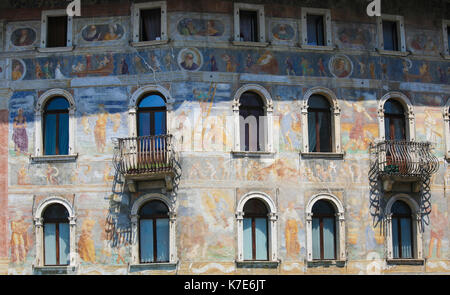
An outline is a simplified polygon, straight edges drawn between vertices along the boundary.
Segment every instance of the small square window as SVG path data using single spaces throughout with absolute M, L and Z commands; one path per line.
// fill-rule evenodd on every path
M 244 3 L 234 3 L 234 36 L 233 45 L 258 46 L 267 46 L 267 43 L 265 41 L 265 28 L 264 5 L 259 5 Z
M 140 36 L 140 41 L 146 41 L 161 40 L 161 8 L 157 8 L 153 9 L 140 10 L 140 29 L 141 27 Z
M 404 25 L 404 17 L 399 15 L 389 15 L 383 14 L 377 18 L 377 26 L 378 44 L 377 49 L 378 53 L 387 55 L 402 56 L 406 56 L 410 54 L 410 52 L 406 50 L 406 41 Z
M 450 20 L 443 20 L 442 23 L 443 41 L 444 50 L 442 54 L 442 56 L 446 59 L 450 59 Z
M 240 30 L 240 41 L 255 42 L 259 41 L 258 40 L 258 25 L 257 12 L 255 11 L 250 11 L 240 10 L 239 12 Z
M 65 47 L 67 44 L 67 32 L 68 20 L 67 16 L 49 16 L 47 20 L 47 47 Z
M 398 36 L 397 23 L 396 21 L 383 20 L 382 24 L 383 30 L 384 51 L 385 50 L 398 51 L 399 49 L 399 44 L 398 40 L 399 40 Z
M 308 14 L 307 17 L 307 40 L 308 38 L 307 44 L 310 45 L 321 46 L 325 46 L 324 29 L 324 19 L 323 15 L 316 15 Z

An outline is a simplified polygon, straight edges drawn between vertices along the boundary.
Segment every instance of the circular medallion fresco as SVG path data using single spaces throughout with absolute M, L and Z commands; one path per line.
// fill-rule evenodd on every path
M 200 53 L 198 49 L 194 48 L 184 48 L 179 52 L 177 60 L 179 65 L 183 70 L 192 71 L 198 71 L 201 67 L 203 62 L 203 58 L 201 53 Z
M 349 57 L 339 54 L 332 57 L 329 62 L 329 69 L 331 73 L 334 77 L 341 78 L 347 78 L 351 76 L 353 69 L 353 64 Z

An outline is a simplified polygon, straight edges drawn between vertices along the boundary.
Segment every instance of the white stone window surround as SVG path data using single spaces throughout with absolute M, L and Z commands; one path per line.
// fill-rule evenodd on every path
M 68 269 L 77 267 L 79 261 L 78 257 L 76 239 L 76 219 L 77 221 L 76 213 L 69 201 L 64 198 L 57 196 L 49 196 L 41 201 L 36 208 L 37 208 L 34 214 L 34 220 L 36 244 L 36 257 L 33 266 L 34 270 L 38 268 L 42 270 L 49 269 L 56 269 L 60 268 L 70 270 Z M 69 214 L 70 247 L 69 254 L 70 262 L 68 266 L 44 266 L 44 239 L 43 224 L 44 226 L 43 213 L 47 207 L 54 204 L 59 204 L 64 206 Z
M 346 235 L 345 231 L 346 225 L 344 210 L 342 203 L 337 197 L 331 194 L 322 193 L 312 196 L 308 203 L 306 207 L 306 222 L 307 256 L 307 262 L 314 262 L 313 258 L 312 231 L 312 220 L 313 216 L 312 209 L 315 203 L 320 200 L 324 200 L 328 201 L 332 204 L 335 209 L 336 215 L 336 245 L 337 247 L 336 252 L 337 254 L 336 261 L 346 261 L 347 257 L 346 252 Z
M 36 48 L 41 52 L 54 52 L 69 51 L 73 50 L 73 17 L 67 15 L 66 9 L 58 9 L 56 10 L 43 10 L 41 13 L 41 36 L 40 47 Z M 47 48 L 47 31 L 48 17 L 52 17 L 57 16 L 67 16 L 67 42 L 66 47 L 55 47 Z
M 172 113 L 174 100 L 168 90 L 162 86 L 158 85 L 147 85 L 141 87 L 134 91 L 130 99 L 128 106 L 128 115 L 129 137 L 137 137 L 137 114 L 138 106 L 140 102 L 141 98 L 145 97 L 145 95 L 152 93 L 157 93 L 161 95 L 165 99 L 166 103 L 166 124 L 167 128 L 166 130 L 167 134 L 171 134 L 170 130 Z
M 333 42 L 332 38 L 333 38 L 332 34 L 331 15 L 331 10 L 318 8 L 302 7 L 301 10 L 301 32 L 300 47 L 305 49 L 322 50 L 334 50 Z M 307 28 L 307 14 L 312 15 L 320 15 L 324 17 L 324 40 L 326 45 L 322 46 L 308 45 Z
M 268 216 L 268 240 L 269 254 L 268 261 L 264 261 L 267 263 L 278 264 L 279 262 L 278 255 L 277 232 L 277 223 L 278 215 L 276 205 L 270 196 L 265 193 L 261 192 L 249 192 L 242 197 L 239 201 L 237 207 L 236 213 L 237 227 L 237 255 L 236 262 L 240 264 L 251 264 L 255 261 L 245 261 L 243 257 L 244 257 L 243 233 L 243 220 L 245 216 L 244 211 L 244 207 L 247 201 L 255 198 L 263 202 L 268 210 L 269 211 Z
M 232 104 L 234 124 L 234 136 L 233 153 L 256 154 L 266 154 L 274 152 L 273 141 L 273 127 L 274 123 L 273 112 L 273 101 L 269 92 L 263 87 L 259 85 L 255 84 L 245 84 L 238 89 L 235 93 Z M 240 145 L 241 145 L 240 130 L 240 115 L 239 117 L 240 98 L 244 93 L 249 91 L 258 94 L 263 101 L 265 109 L 265 113 L 267 125 L 265 129 L 268 130 L 264 136 L 266 141 L 264 145 L 266 146 L 265 151 L 242 151 Z
M 410 52 L 406 50 L 406 39 L 404 21 L 404 17 L 399 15 L 382 14 L 381 16 L 376 16 L 377 28 L 377 32 L 378 42 L 376 50 L 380 54 L 387 55 L 402 56 L 406 56 L 410 54 Z M 399 51 L 384 50 L 383 26 L 383 20 L 389 21 L 393 21 L 397 23 L 398 45 Z
M 234 31 L 233 40 L 232 44 L 240 46 L 259 46 L 264 47 L 268 45 L 268 42 L 266 42 L 265 21 L 264 5 L 251 4 L 247 3 L 234 3 L 233 8 L 233 13 Z M 257 11 L 258 31 L 258 41 L 256 42 L 241 41 L 240 36 L 240 17 L 239 10 L 252 11 Z
M 301 113 L 302 123 L 303 143 L 302 156 L 311 157 L 315 156 L 330 157 L 343 157 L 344 153 L 342 149 L 341 138 L 341 124 L 340 122 L 341 110 L 338 103 L 338 99 L 334 92 L 327 88 L 318 86 L 320 87 L 314 87 L 308 90 L 305 94 L 301 103 Z M 309 98 L 313 95 L 320 95 L 324 97 L 329 101 L 331 108 L 331 119 L 332 141 L 333 149 L 331 153 L 315 152 L 309 152 L 309 145 L 308 122 L 308 104 Z
M 130 265 L 138 267 L 140 266 L 144 267 L 150 265 L 158 265 L 175 266 L 177 263 L 176 238 L 176 210 L 174 200 L 161 193 L 150 193 L 139 197 L 134 203 L 132 207 L 130 216 L 131 220 L 132 232 L 131 255 Z M 154 200 L 163 202 L 167 207 L 169 211 L 169 262 L 157 263 L 159 262 L 141 264 L 139 259 L 140 255 L 139 242 L 139 211 L 146 203 Z
M 147 46 L 164 44 L 169 41 L 168 33 L 167 16 L 167 5 L 166 1 L 154 1 L 156 2 L 133 3 L 131 6 L 131 13 L 132 35 L 132 46 L 138 47 L 141 46 Z M 140 10 L 155 9 L 160 7 L 161 11 L 161 35 L 160 40 L 140 41 L 141 27 L 141 21 Z
M 450 161 L 450 97 L 449 97 L 444 107 L 443 112 L 444 125 L 445 143 L 445 149 L 446 147 L 445 157 L 447 161 Z
M 33 162 L 65 161 L 77 159 L 78 154 L 75 152 L 76 122 L 75 110 L 76 111 L 75 101 L 72 95 L 67 91 L 63 89 L 52 89 L 48 90 L 40 96 L 35 107 L 35 149 L 34 156 L 30 157 Z M 69 106 L 69 146 L 68 155 L 44 155 L 43 138 L 43 120 L 44 110 L 47 102 L 54 97 L 63 97 L 68 100 Z
M 442 54 L 442 56 L 446 59 L 450 59 L 450 50 L 448 42 L 449 42 L 448 37 L 448 32 L 450 25 L 450 20 L 445 20 L 445 18 L 442 22 L 443 41 L 443 45 L 444 51 Z
M 406 263 L 408 261 L 418 261 L 423 260 L 423 239 L 421 227 L 421 217 L 419 205 L 417 203 L 412 197 L 404 193 L 400 193 L 390 197 L 386 205 L 385 213 L 385 230 L 386 234 L 385 245 L 385 255 L 387 261 L 402 261 Z M 394 203 L 399 200 L 404 201 L 410 208 L 412 212 L 412 216 L 411 216 L 413 223 L 412 229 L 413 231 L 413 251 L 414 249 L 413 257 L 415 258 L 409 259 L 399 259 L 393 258 L 393 248 L 392 225 L 392 207 Z
M 385 135 L 384 109 L 384 105 L 388 99 L 393 99 L 401 103 L 405 111 L 405 115 L 406 141 L 415 141 L 415 117 L 414 108 L 411 102 L 408 97 L 404 94 L 400 92 L 396 91 L 392 91 L 385 94 L 380 100 L 378 104 L 379 140 L 382 141 L 386 140 Z

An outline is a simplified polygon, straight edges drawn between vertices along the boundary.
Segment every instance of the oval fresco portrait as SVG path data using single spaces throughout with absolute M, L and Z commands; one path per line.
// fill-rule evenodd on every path
M 186 36 L 206 36 L 213 37 L 222 36 L 224 32 L 224 25 L 221 21 L 217 20 L 211 20 L 187 18 L 183 18 L 178 22 L 177 29 L 180 34 Z
M 15 46 L 17 47 L 28 46 L 32 45 L 36 40 L 36 33 L 33 29 L 29 28 L 21 28 L 14 30 L 11 35 L 11 43 Z
M 289 41 L 293 39 L 295 35 L 295 33 L 294 29 L 291 25 L 282 23 L 277 23 L 272 26 L 272 34 L 275 39 L 282 41 Z
M 203 58 L 201 53 L 195 48 L 184 48 L 179 52 L 177 61 L 178 61 L 179 66 L 183 69 L 189 71 L 196 71 L 200 69 L 202 65 L 203 61 Z
M 88 42 L 101 42 L 118 40 L 124 35 L 124 31 L 123 27 L 119 24 L 94 24 L 87 26 L 83 29 L 81 34 L 83 39 Z
M 11 69 L 12 69 L 11 73 L 11 77 L 13 81 L 21 80 L 25 75 L 26 67 L 25 68 L 25 63 L 21 60 L 17 59 L 13 59 L 12 61 L 12 65 Z
M 335 55 L 330 59 L 329 64 L 329 69 L 333 76 L 339 78 L 346 78 L 350 76 L 351 76 L 353 69 L 353 64 L 349 57 L 348 57 L 344 55 Z

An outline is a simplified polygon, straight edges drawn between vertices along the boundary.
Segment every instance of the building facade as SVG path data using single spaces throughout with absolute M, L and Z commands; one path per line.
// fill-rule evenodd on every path
M 177 1 L 81 0 L 81 15 L 67 15 L 65 1 L 3 1 L 0 5 L 0 207 L 0 273 L 5 274 L 339 274 L 449 273 L 450 268 L 449 217 L 450 99 L 449 2 L 444 0 L 418 1 L 382 1 L 382 16 L 367 16 L 368 1 L 356 0 L 324 1 Z

